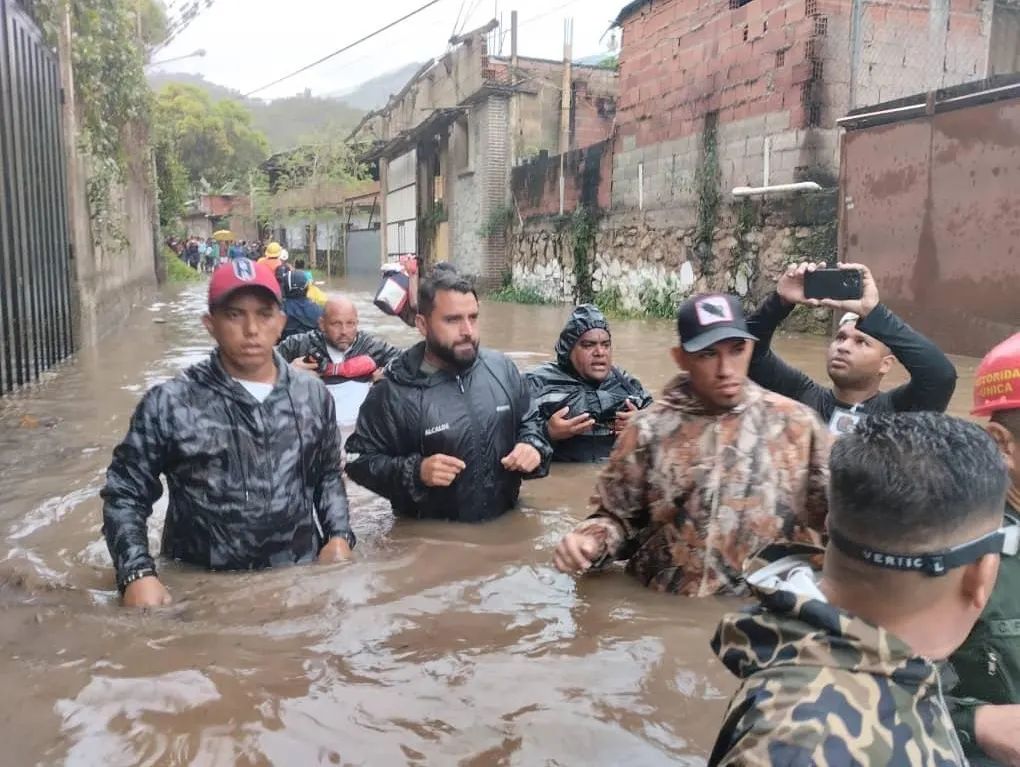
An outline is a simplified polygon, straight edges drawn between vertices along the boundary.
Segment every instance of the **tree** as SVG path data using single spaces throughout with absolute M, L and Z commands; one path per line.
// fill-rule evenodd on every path
M 340 206 L 345 193 L 350 186 L 369 177 L 367 169 L 358 159 L 354 150 L 344 139 L 345 131 L 327 128 L 311 138 L 299 148 L 276 155 L 265 165 L 267 174 L 262 187 L 269 190 L 269 194 L 260 201 L 256 194 L 256 207 L 266 218 L 280 222 L 288 218 L 298 217 L 310 221 L 309 259 L 312 265 L 316 265 L 318 245 L 318 226 L 324 219 L 341 216 Z M 327 257 L 331 257 L 332 243 L 327 243 Z
M 268 143 L 264 135 L 252 127 L 250 113 L 240 104 L 229 101 L 214 102 L 198 88 L 191 86 L 169 85 L 157 93 L 154 122 L 157 133 L 174 147 L 178 159 L 192 185 L 198 186 L 203 180 L 217 188 L 231 182 L 246 182 L 249 173 L 265 160 L 268 154 Z

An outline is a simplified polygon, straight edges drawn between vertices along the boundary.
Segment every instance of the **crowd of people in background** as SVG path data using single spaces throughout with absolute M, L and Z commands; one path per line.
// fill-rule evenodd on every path
M 217 344 L 209 359 L 146 393 L 106 475 L 103 527 L 125 605 L 156 606 L 170 601 L 149 550 L 146 523 L 166 477 L 170 496 L 161 554 L 217 571 L 347 559 L 355 546 L 344 476 L 387 499 L 398 517 L 483 523 L 516 508 L 522 481 L 545 478 L 557 462 L 603 462 L 590 515 L 561 539 L 552 557 L 558 571 L 579 575 L 625 562 L 627 572 L 652 589 L 693 597 L 733 595 L 756 600 L 754 612 L 723 617 L 712 648 L 740 680 L 709 764 L 947 765 L 1020 763 L 1020 467 L 1020 333 L 1007 340 L 982 362 L 974 393 L 974 415 L 991 420 L 986 427 L 943 415 L 956 387 L 956 370 L 945 354 L 881 303 L 877 283 L 863 264 L 839 265 L 861 273 L 862 295 L 854 300 L 806 299 L 804 278 L 821 264 L 791 264 L 760 309 L 747 318 L 739 298 L 717 292 L 692 296 L 677 307 L 677 345 L 669 352 L 678 370 L 657 395 L 614 363 L 612 325 L 595 305 L 576 306 L 554 342 L 554 360 L 524 374 L 506 354 L 481 346 L 479 297 L 471 280 L 446 263 L 423 275 L 407 268 L 380 306 L 417 328 L 423 340 L 403 351 L 360 330 L 357 309 L 347 297 L 310 297 L 314 279 L 276 242 L 254 250 L 239 242 L 212 273 L 204 325 Z M 839 319 L 827 353 L 828 389 L 783 362 L 770 347 L 773 334 L 795 305 L 827 306 Z M 908 370 L 909 383 L 884 392 L 880 386 L 897 359 Z
M 255 241 L 251 242 L 243 240 L 237 241 L 217 239 L 213 237 L 203 238 L 195 236 L 189 236 L 183 239 L 171 236 L 164 243 L 189 267 L 202 273 L 211 273 L 216 267 L 236 258 L 246 258 L 257 260 L 263 252 L 263 243 Z

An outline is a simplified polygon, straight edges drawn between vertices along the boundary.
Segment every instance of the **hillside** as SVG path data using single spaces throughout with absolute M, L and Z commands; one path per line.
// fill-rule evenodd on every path
M 354 128 L 364 114 L 363 110 L 353 107 L 344 100 L 301 95 L 267 102 L 253 99 L 241 99 L 241 93 L 209 81 L 200 75 L 181 73 L 157 73 L 148 76 L 150 86 L 157 91 L 166 85 L 173 83 L 196 86 L 204 91 L 214 100 L 239 99 L 251 111 L 253 125 L 266 135 L 274 152 L 289 149 L 299 145 L 302 140 L 327 128 L 345 132 Z
M 410 79 L 423 65 L 419 62 L 408 64 L 390 72 L 385 73 L 366 81 L 354 89 L 328 94 L 332 97 L 339 99 L 351 106 L 366 111 L 375 110 L 385 105 L 389 96 L 400 91 Z

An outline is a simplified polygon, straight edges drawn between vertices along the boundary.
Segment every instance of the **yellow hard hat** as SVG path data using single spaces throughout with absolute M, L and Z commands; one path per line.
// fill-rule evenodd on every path
M 272 242 L 267 245 L 265 251 L 265 255 L 270 258 L 274 258 L 278 256 L 281 252 L 282 248 L 280 244 L 276 242 Z

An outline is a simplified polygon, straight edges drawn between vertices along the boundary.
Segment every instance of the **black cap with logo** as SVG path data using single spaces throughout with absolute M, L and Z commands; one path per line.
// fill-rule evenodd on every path
M 697 295 L 682 303 L 678 309 L 677 326 L 682 348 L 688 352 L 699 352 L 721 341 L 734 339 L 759 340 L 748 331 L 743 311 L 739 301 L 736 296 L 715 293 Z

